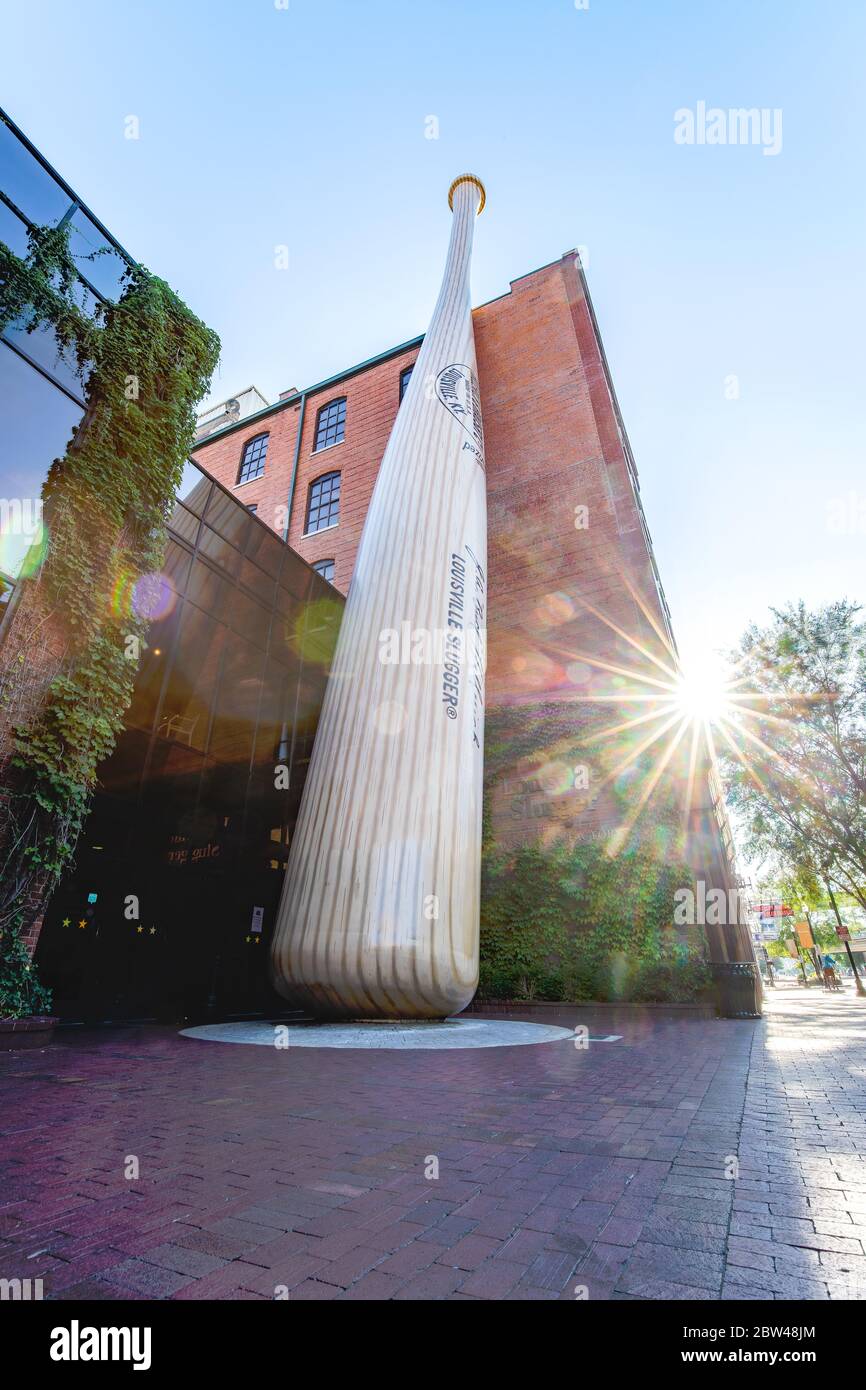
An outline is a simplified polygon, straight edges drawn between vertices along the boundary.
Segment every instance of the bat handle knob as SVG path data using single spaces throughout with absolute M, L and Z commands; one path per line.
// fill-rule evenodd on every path
M 453 212 L 453 196 L 456 189 L 459 185 L 469 182 L 475 184 L 480 194 L 480 199 L 476 215 L 480 215 L 484 208 L 486 201 L 486 190 L 480 178 L 470 173 L 464 173 L 454 179 L 450 187 L 448 195 L 448 201 L 449 207 Z

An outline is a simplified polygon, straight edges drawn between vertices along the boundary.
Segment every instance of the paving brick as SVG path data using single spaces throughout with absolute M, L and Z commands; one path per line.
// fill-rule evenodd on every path
M 307 1279 L 291 1290 L 290 1301 L 329 1301 L 339 1296 L 341 1292 L 340 1288 L 336 1285 L 324 1283 L 311 1279 Z
M 150 1249 L 142 1258 L 146 1262 L 183 1274 L 187 1274 L 198 1277 L 211 1273 L 225 1265 L 227 1259 L 177 1245 L 164 1245 Z
M 715 1290 L 720 1289 L 725 1265 L 724 1256 L 651 1243 L 641 1240 L 634 1248 L 625 1271 L 618 1281 L 617 1288 L 627 1292 L 640 1292 L 636 1285 L 658 1279 L 663 1281 Z
M 264 1269 L 257 1266 L 247 1266 L 249 1272 L 242 1282 L 245 1287 L 274 1299 L 276 1289 L 284 1287 L 291 1292 L 308 1279 L 317 1278 L 322 1270 L 327 1268 L 329 1263 L 309 1254 L 302 1253 L 287 1256 L 272 1268 Z
M 824 1272 L 819 1269 L 813 1272 L 804 1270 L 802 1274 L 788 1271 L 777 1271 L 772 1275 L 766 1272 L 762 1274 L 762 1283 L 778 1297 L 788 1299 L 822 1300 L 828 1298 L 827 1281 L 824 1277 Z M 730 1278 L 735 1279 L 739 1272 L 734 1268 L 729 1266 L 727 1273 Z
M 572 1275 L 577 1262 L 572 1255 L 555 1249 L 540 1254 L 532 1261 L 525 1274 L 526 1283 L 534 1287 L 554 1290 L 558 1293 L 565 1287 Z
M 381 1262 L 385 1257 L 381 1251 L 368 1247 L 361 1246 L 336 1260 L 323 1264 L 318 1271 L 316 1277 L 322 1281 L 335 1284 L 345 1289 L 355 1282 L 361 1275 L 367 1273 Z
M 484 1261 L 501 1249 L 501 1242 L 472 1233 L 464 1237 L 455 1245 L 438 1256 L 437 1263 L 466 1270 L 474 1270 Z
M 601 1238 L 606 1244 L 614 1246 L 632 1246 L 641 1238 L 644 1223 L 636 1220 L 628 1220 L 616 1217 L 612 1217 L 601 1229 Z
M 433 1243 L 415 1240 L 383 1259 L 379 1268 L 383 1273 L 403 1277 L 407 1279 L 436 1261 L 439 1254 L 439 1247 Z
M 432 1238 L 435 1228 L 429 1229 L 419 1223 L 400 1221 L 389 1225 L 380 1231 L 365 1233 L 363 1237 L 366 1245 L 386 1253 L 391 1253 L 412 1241 L 417 1237 Z
M 134 1258 L 117 1264 L 103 1271 L 99 1277 L 102 1281 L 122 1290 L 127 1290 L 153 1298 L 164 1298 L 169 1297 L 187 1284 L 192 1276 L 144 1262 Z
M 0 1270 L 44 1274 L 48 1298 L 271 1300 L 277 1283 L 290 1285 L 290 1299 L 574 1299 L 576 1285 L 601 1299 L 863 1299 L 865 1286 L 866 1164 L 854 1151 L 866 1129 L 866 1095 L 849 1068 L 866 1066 L 866 1027 L 847 999 L 823 1000 L 845 1028 L 846 1048 L 816 1050 L 798 1021 L 796 996 L 761 1023 L 724 1028 L 713 1021 L 653 1014 L 640 1021 L 640 1044 L 580 1054 L 569 1048 L 490 1050 L 471 1059 L 475 1085 L 466 1090 L 466 1054 L 335 1054 L 296 1050 L 290 1067 L 267 1050 L 193 1045 L 169 1028 L 150 1028 L 133 1040 L 107 1029 L 66 1040 L 52 1063 L 94 1083 L 76 1088 L 74 1109 L 62 1081 L 26 1090 L 0 1055 L 0 1112 L 15 1113 L 22 1130 L 3 1135 L 4 1153 L 13 1171 L 10 1200 L 0 1211 Z M 140 1152 L 154 1181 L 104 1199 L 75 1200 L 75 1189 L 99 1193 L 109 1184 L 106 1156 L 120 1133 L 127 1151 Z M 676 1112 L 692 1121 L 669 1155 L 623 1155 L 617 1137 L 628 1129 L 644 1140 Z M 62 1157 L 33 1148 L 30 1134 L 53 1127 L 63 1138 Z M 740 1156 L 741 1179 L 723 1186 L 714 1175 L 721 1156 Z M 419 1161 L 430 1151 L 441 1156 L 441 1180 L 432 1192 Z M 125 1083 L 104 1104 L 119 1071 Z
M 249 1248 L 248 1242 L 239 1238 L 191 1227 L 185 1231 L 178 1225 L 174 1231 L 173 1245 L 194 1250 L 226 1260 L 232 1260 L 244 1254 Z
M 338 1296 L 339 1301 L 389 1301 L 395 1298 L 397 1294 L 407 1281 L 401 1277 L 383 1272 L 379 1267 L 364 1275 Z
M 464 1271 L 432 1263 L 428 1268 L 420 1272 L 400 1288 L 394 1296 L 396 1300 L 437 1300 L 444 1299 L 454 1292 L 464 1280 L 466 1276 Z
M 522 1263 L 517 1263 L 502 1259 L 488 1260 L 472 1273 L 460 1287 L 460 1292 L 484 1299 L 502 1299 L 514 1288 L 526 1272 L 526 1266 Z

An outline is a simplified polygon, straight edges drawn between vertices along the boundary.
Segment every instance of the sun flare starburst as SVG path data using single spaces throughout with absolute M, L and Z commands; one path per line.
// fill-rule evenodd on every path
M 672 699 L 683 718 L 690 722 L 711 723 L 730 715 L 733 708 L 730 685 L 719 671 L 711 666 L 703 664 L 694 669 L 683 673 L 679 678 L 672 692 Z
M 800 710 L 821 695 L 786 692 L 784 707 L 772 690 L 753 688 L 742 661 L 726 661 L 706 649 L 694 661 L 683 663 L 668 633 L 625 573 L 620 577 L 647 624 L 641 641 L 597 606 L 574 594 L 567 612 L 551 601 L 544 610 L 547 617 L 533 643 L 536 666 L 527 663 L 529 689 L 536 683 L 533 674 L 542 660 L 551 671 L 559 669 L 572 688 L 560 691 L 561 700 L 596 709 L 588 715 L 579 744 L 596 767 L 590 801 L 610 790 L 622 796 L 628 787 L 624 818 L 608 852 L 616 856 L 648 814 L 652 800 L 673 798 L 680 804 L 682 844 L 694 833 L 700 835 L 701 814 L 708 806 L 705 785 L 708 774 L 716 787 L 711 797 L 719 815 L 721 779 L 718 754 L 734 760 L 757 786 L 763 786 L 770 765 L 784 759 L 768 742 L 770 728 L 790 724 Z M 557 633 L 559 624 L 582 614 L 585 621 L 578 642 Z M 567 741 L 547 749 L 547 755 L 568 758 Z M 607 639 L 599 643 L 600 628 L 607 629 Z M 610 718 L 598 718 L 608 708 Z

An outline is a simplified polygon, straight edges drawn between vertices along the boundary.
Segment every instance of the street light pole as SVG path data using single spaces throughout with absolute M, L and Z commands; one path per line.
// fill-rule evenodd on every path
M 861 981 L 848 940 L 844 938 L 844 943 L 855 980 L 856 992 L 860 997 L 866 997 L 866 992 Z M 839 927 L 844 927 L 829 879 L 825 879 L 826 886 Z

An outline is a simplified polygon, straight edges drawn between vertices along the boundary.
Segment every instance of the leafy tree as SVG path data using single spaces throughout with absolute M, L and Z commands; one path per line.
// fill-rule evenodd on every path
M 798 900 L 807 902 L 821 896 L 828 879 L 866 908 L 866 626 L 859 620 L 860 606 L 843 599 L 810 612 L 802 602 L 773 612 L 772 621 L 765 627 L 749 626 L 735 655 L 737 669 L 733 705 L 731 741 L 718 749 L 730 802 L 745 833 L 747 854 L 773 867 L 796 887 Z

